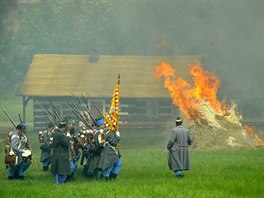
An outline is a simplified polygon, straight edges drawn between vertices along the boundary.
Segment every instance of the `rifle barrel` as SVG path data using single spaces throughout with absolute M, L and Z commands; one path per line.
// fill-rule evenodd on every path
M 15 128 L 16 128 L 16 125 L 12 119 L 2 106 L 1 107 L 2 109 L 9 119 L 11 123 L 12 123 Z

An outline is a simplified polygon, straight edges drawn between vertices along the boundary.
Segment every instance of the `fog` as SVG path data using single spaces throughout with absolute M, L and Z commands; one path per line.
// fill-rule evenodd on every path
M 17 88 L 22 80 L 32 59 L 32 54 L 44 53 L 89 54 L 91 49 L 97 49 L 100 54 L 125 55 L 144 55 L 148 56 L 163 55 L 200 55 L 205 68 L 219 77 L 221 83 L 219 98 L 226 96 L 227 100 L 237 102 L 240 110 L 246 118 L 264 118 L 264 93 L 263 89 L 264 83 L 263 77 L 264 71 L 263 47 L 264 23 L 264 1 L 260 0 L 172 0 L 168 1 L 164 0 L 104 1 L 73 1 L 67 0 L 54 3 L 52 1 L 25 0 L 12 4 L 5 0 L 3 6 L 9 10 L 1 14 L 1 57 L 7 60 L 6 56 L 11 56 L 12 64 L 1 60 L 1 96 L 5 91 L 3 84 L 8 85 L 7 81 L 12 82 L 12 77 L 18 77 Z M 39 15 L 34 14 L 32 18 L 25 15 L 25 11 L 34 12 L 45 3 L 50 6 L 53 10 L 48 9 L 40 11 Z M 58 7 L 68 5 L 65 10 L 56 10 L 54 4 Z M 21 75 L 15 75 L 15 68 L 21 68 Z M 13 37 L 8 37 L 6 33 L 10 32 L 11 27 Z M 26 17 L 21 21 L 21 16 Z M 56 11 L 63 14 L 56 14 Z M 26 25 L 27 29 L 22 28 Z
M 248 105 L 248 109 L 255 105 L 261 108 L 263 113 L 263 64 L 263 2 L 259 1 L 170 1 L 166 3 L 163 1 L 158 1 L 147 3 L 141 3 L 134 6 L 134 9 L 130 9 L 122 4 L 120 5 L 116 14 L 116 29 L 125 34 L 131 35 L 132 40 L 141 40 L 145 47 L 144 51 L 148 54 L 153 54 L 153 45 L 163 39 L 167 40 L 168 45 L 163 47 L 158 53 L 162 53 L 174 55 L 188 55 L 197 54 L 203 56 L 203 63 L 208 70 L 214 72 L 221 80 L 220 97 L 226 96 L 229 100 L 233 100 L 244 107 L 239 107 L 249 113 L 243 105 Z

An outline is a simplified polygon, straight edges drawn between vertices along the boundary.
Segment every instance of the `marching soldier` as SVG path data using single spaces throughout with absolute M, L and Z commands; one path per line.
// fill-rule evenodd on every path
M 120 171 L 122 164 L 122 162 L 120 158 L 121 156 L 120 151 L 119 153 L 120 135 L 118 129 L 118 116 L 119 110 L 120 88 L 120 75 L 118 75 L 118 81 L 116 87 L 115 87 L 110 107 L 108 113 L 106 113 L 105 117 L 106 125 L 109 129 L 109 130 L 106 134 L 106 141 L 98 167 L 102 171 L 101 176 L 102 179 L 111 180 L 116 179 L 117 176 Z
M 56 184 L 62 184 L 66 181 L 68 174 L 69 176 L 71 172 L 70 165 L 70 138 L 66 136 L 67 131 L 66 130 L 66 122 L 62 120 L 59 124 L 58 129 L 55 129 L 54 135 L 53 138 L 53 145 L 52 149 L 53 149 L 51 164 L 51 171 L 52 173 L 55 177 Z
M 79 139 L 80 137 L 81 149 L 81 159 L 80 163 L 83 167 L 84 166 L 87 164 L 87 157 L 85 157 L 85 154 L 88 148 L 88 144 L 90 143 L 90 138 L 89 140 L 90 134 L 92 137 L 92 130 L 87 130 L 86 127 L 83 126 L 80 130 L 78 134 Z
M 24 148 L 24 152 L 22 153 L 23 165 L 23 172 L 24 172 L 28 169 L 31 164 L 33 157 L 32 158 L 32 153 L 30 145 L 28 141 L 28 139 L 26 133 L 27 126 L 25 124 L 25 130 L 22 130 L 22 135 L 20 139 L 21 139 L 21 146 L 22 144 L 21 148 Z
M 67 121 L 68 134 L 69 132 L 70 136 L 70 145 L 71 161 L 70 160 L 71 173 L 68 178 L 69 180 L 74 178 L 73 177 L 73 176 L 76 171 L 78 167 L 78 162 L 80 158 L 80 148 L 82 147 L 81 144 L 75 134 L 74 122 L 75 121 L 71 119 Z
M 51 162 L 52 144 L 53 140 L 53 136 L 55 128 L 55 126 L 51 121 L 48 125 L 48 129 L 46 131 L 42 132 L 40 130 L 39 135 L 39 140 L 41 144 L 40 148 L 41 150 L 41 156 L 40 161 L 43 165 L 43 171 L 47 171 L 49 170 L 49 166 Z
M 88 154 L 90 158 L 88 168 L 88 177 L 92 178 L 93 179 L 98 179 L 98 172 L 99 174 L 98 164 L 100 160 L 102 151 L 104 147 L 105 140 L 105 136 L 104 127 L 105 129 L 104 120 L 101 118 L 100 118 L 96 120 L 97 129 L 94 131 L 93 136 L 93 143 L 90 145 L 88 150 L 89 154 Z
M 13 180 L 11 179 L 17 178 L 21 180 L 25 179 L 24 178 L 24 172 L 29 166 L 31 162 L 32 161 L 26 162 L 23 161 L 23 157 L 28 158 L 31 154 L 32 153 L 28 150 L 29 146 L 28 143 L 26 135 L 25 137 L 25 132 L 27 129 L 27 125 L 23 124 L 25 123 L 21 123 L 16 126 L 16 131 L 12 133 L 11 139 L 10 142 L 10 150 L 9 154 L 15 156 L 15 162 L 11 164 L 12 163 L 9 164 L 8 169 L 8 179 Z
M 189 155 L 188 150 L 188 146 L 191 145 L 192 141 L 190 134 L 189 129 L 186 128 L 182 126 L 182 119 L 179 117 L 177 117 L 176 122 L 176 127 L 172 130 L 170 139 L 169 140 L 167 146 L 167 148 L 169 152 L 168 162 L 169 168 L 175 172 L 177 178 L 181 178 L 184 176 L 182 172 L 184 170 L 189 170 L 190 168 Z
M 82 144 L 82 152 L 81 165 L 83 165 L 83 171 L 84 175 L 90 178 L 92 178 L 92 174 L 90 173 L 89 172 L 89 166 L 92 154 L 89 152 L 89 148 L 93 146 L 94 146 L 94 133 L 96 130 L 97 129 L 91 130 L 93 129 L 89 129 L 83 128 L 81 132 L 80 137 Z
M 120 139 L 119 132 L 113 131 L 108 131 L 106 134 L 106 141 L 104 149 L 99 163 L 98 168 L 102 170 L 101 177 L 101 179 L 112 180 L 116 179 L 118 174 L 120 171 L 122 165 L 121 156 L 119 149 Z

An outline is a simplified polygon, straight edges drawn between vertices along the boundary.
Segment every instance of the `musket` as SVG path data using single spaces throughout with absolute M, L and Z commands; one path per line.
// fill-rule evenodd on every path
M 93 100 L 91 100 L 92 102 L 95 106 L 100 115 L 105 119 L 105 117 L 102 112 L 101 112 L 99 108 Z M 88 92 L 85 93 L 88 95 L 89 98 L 90 96 L 88 93 Z
M 18 113 L 19 119 L 21 124 L 23 122 L 21 118 L 20 113 Z
M 59 120 L 62 120 L 62 118 L 59 113 L 55 107 L 52 103 L 53 102 L 49 101 L 50 104 L 53 110 L 53 111 Z
M 80 110 L 78 108 L 74 103 L 71 103 L 65 99 L 66 103 L 71 107 L 73 112 L 77 117 L 79 119 L 85 124 L 85 123 L 89 124 L 87 123 L 89 122 L 85 122 L 89 120 L 85 120 L 83 116 L 81 115 L 79 115 Z
M 86 111 L 82 108 L 81 101 L 78 97 L 74 97 L 74 96 L 72 93 L 73 98 L 77 101 L 82 112 L 86 120 L 90 122 L 88 123 L 92 123 L 90 124 L 93 125 L 95 124 L 91 122 L 89 117 L 88 117 L 86 113 L 87 112 L 92 119 L 93 119 L 89 111 L 89 109 L 88 107 L 86 112 L 84 112 Z M 79 108 L 75 105 L 77 109 Z
M 106 120 L 105 116 L 103 114 L 100 110 L 99 108 L 93 100 L 91 100 L 95 106 L 100 115 L 102 116 L 104 120 Z M 109 123 L 113 128 L 113 126 L 112 122 L 109 122 Z M 111 114 L 107 114 L 111 117 L 112 120 L 112 118 Z M 86 91 L 86 94 L 90 97 L 88 93 Z
M 84 101 L 86 105 L 87 109 L 87 111 L 92 120 L 94 125 L 96 125 L 96 121 L 93 117 L 90 111 L 89 105 L 88 105 L 87 101 L 86 101 L 84 96 L 82 95 L 84 94 L 81 94 Z
M 65 99 L 66 103 L 72 108 L 72 112 L 76 115 L 76 117 L 84 123 L 88 128 L 92 129 L 92 128 L 85 118 L 83 118 L 80 114 L 79 116 L 79 112 L 78 108 Z
M 105 120 L 106 120 L 105 116 L 103 114 L 100 110 L 99 108 L 93 100 L 91 100 L 92 102 L 95 106 L 97 110 L 104 119 Z M 118 74 L 118 82 L 116 83 L 120 84 L 120 74 Z M 86 90 L 86 94 L 88 95 L 89 98 L 91 96 L 89 94 Z M 112 119 L 113 119 L 110 112 L 109 114 L 108 112 L 108 114 L 111 118 Z M 111 126 L 113 126 L 113 125 L 110 121 Z
M 56 125 L 54 120 L 56 120 L 55 116 L 51 114 L 48 110 L 46 106 L 44 106 L 39 103 L 39 104 L 41 108 L 42 112 L 44 112 L 48 118 L 54 125 L 54 126 L 58 126 Z
M 47 106 L 43 105 L 40 104 L 41 108 L 42 106 L 44 110 L 45 109 L 47 116 L 48 114 L 51 118 L 52 117 L 53 120 L 57 120 L 59 118 L 56 118 L 56 115 L 53 115 L 52 112 L 51 113 Z
M 86 112 L 90 115 L 89 113 L 89 109 L 86 110 L 88 111 L 85 111 L 82 107 L 82 106 L 81 102 L 79 98 L 77 98 L 77 100 L 79 104 L 81 110 L 83 114 L 83 115 L 87 121 L 89 121 L 92 125 L 93 123 L 89 120 L 91 119 L 87 116 Z
M 11 123 L 12 123 L 15 128 L 16 128 L 16 125 L 12 119 L 2 106 L 1 107 L 2 109 L 9 119 Z

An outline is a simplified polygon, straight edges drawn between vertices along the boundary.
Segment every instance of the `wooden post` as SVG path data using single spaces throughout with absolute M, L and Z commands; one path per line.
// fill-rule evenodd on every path
M 23 96 L 22 100 L 23 98 L 23 121 L 25 124 L 26 116 L 26 111 L 25 113 L 26 107 L 25 96 Z
M 27 97 L 26 99 L 26 96 L 23 96 L 23 122 L 26 123 L 26 108 L 28 101 L 33 97 Z

